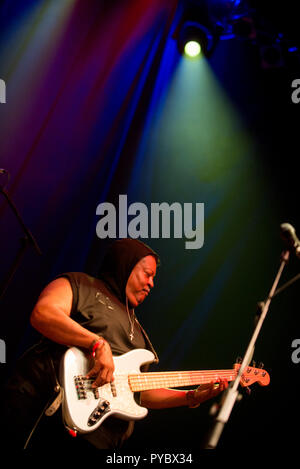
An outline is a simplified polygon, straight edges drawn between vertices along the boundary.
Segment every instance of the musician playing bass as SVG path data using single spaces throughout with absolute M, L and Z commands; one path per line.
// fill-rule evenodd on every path
M 75 346 L 89 353 L 92 358 L 92 365 L 87 374 L 87 378 L 92 378 L 94 388 L 113 382 L 115 366 L 113 356 L 119 356 L 135 349 L 147 349 L 153 352 L 156 361 L 158 361 L 157 355 L 145 331 L 135 316 L 135 310 L 147 297 L 154 286 L 154 280 L 160 260 L 157 254 L 148 246 L 140 241 L 132 239 L 123 239 L 114 242 L 105 256 L 97 279 L 84 273 L 72 272 L 65 273 L 56 278 L 44 288 L 31 314 L 31 324 L 42 336 L 41 341 L 24 354 L 7 386 L 5 407 L 4 411 L 14 437 L 22 447 L 30 447 L 36 444 L 40 447 L 47 443 L 43 435 L 49 435 L 49 426 L 53 429 L 51 437 L 65 448 L 66 444 L 87 446 L 91 445 L 100 449 L 118 449 L 133 431 L 133 422 L 110 416 L 96 430 L 82 434 L 73 440 L 64 429 L 61 413 L 61 405 L 51 418 L 47 416 L 47 410 L 55 400 L 59 392 L 59 366 L 62 357 L 68 347 Z M 220 380 L 218 388 L 211 382 L 191 391 L 164 388 L 145 390 L 140 393 L 140 405 L 147 408 L 157 409 L 184 406 L 195 407 L 206 400 L 215 397 L 227 387 L 227 380 Z M 18 436 L 14 431 L 14 424 L 17 418 L 18 424 Z

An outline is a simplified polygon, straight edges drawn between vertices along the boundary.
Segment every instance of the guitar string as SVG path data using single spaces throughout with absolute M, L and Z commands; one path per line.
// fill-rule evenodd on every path
M 129 384 L 134 387 L 142 387 L 156 385 L 180 385 L 199 384 L 203 384 L 212 381 L 212 377 L 216 380 L 221 378 L 231 380 L 235 379 L 237 374 L 233 371 L 220 372 L 212 373 L 201 373 L 187 374 L 183 376 L 180 374 L 174 374 L 171 376 L 157 376 L 139 377 L 132 375 L 128 376 L 129 380 Z
M 128 375 L 130 377 L 139 379 L 156 378 L 156 377 L 161 378 L 175 377 L 188 376 L 201 376 L 221 374 L 228 374 L 237 373 L 238 368 L 234 369 L 223 369 L 217 370 L 195 371 L 168 372 L 133 373 Z M 244 374 L 251 374 L 255 373 L 256 375 L 264 373 L 266 371 L 248 368 L 250 371 L 245 370 Z
M 225 372 L 222 376 L 208 375 L 201 375 L 201 380 L 200 377 L 191 379 L 188 376 L 184 379 L 180 378 L 180 380 L 172 379 L 168 380 L 160 378 L 152 380 L 136 381 L 133 379 L 133 375 L 122 376 L 118 376 L 117 379 L 122 378 L 127 381 L 132 392 L 136 392 L 141 391 L 147 389 L 156 389 L 162 387 L 174 387 L 195 385 L 199 385 L 208 383 L 212 381 L 212 378 L 215 378 L 215 381 L 221 378 L 225 378 L 229 381 L 233 381 L 236 377 L 238 373 L 231 373 L 230 370 L 225 375 Z M 246 383 L 249 385 L 254 384 L 253 383 Z M 259 381 L 258 376 L 256 380 Z
M 129 381 L 138 382 L 155 381 L 176 380 L 180 380 L 178 381 L 190 379 L 189 380 L 205 379 L 214 377 L 229 376 L 236 375 L 234 374 L 236 373 L 233 372 L 229 373 L 213 373 L 204 375 L 200 374 L 192 375 L 183 375 L 185 376 L 178 375 L 168 376 L 162 377 L 164 376 L 148 377 L 136 377 L 132 375 L 127 376 L 131 380 Z
M 227 379 L 231 381 L 235 379 L 237 375 L 237 370 L 233 369 L 228 370 L 217 370 L 197 371 L 169 372 L 165 373 L 163 372 L 139 373 L 120 376 L 116 377 L 126 379 L 131 387 L 140 389 L 144 387 L 165 385 L 172 386 L 200 384 L 210 383 L 213 380 L 217 381 L 219 379 Z M 256 381 L 265 376 L 261 373 L 267 373 L 263 370 L 261 370 L 255 375 Z M 244 373 L 242 377 L 251 377 L 251 374 Z
M 210 370 L 212 371 L 200 372 L 169 372 L 170 374 L 160 373 L 154 374 L 156 375 L 144 373 L 145 374 L 136 374 L 128 375 L 129 384 L 134 387 L 157 385 L 161 384 L 168 385 L 178 385 L 201 384 L 209 382 L 213 380 L 217 380 L 221 378 L 231 380 L 235 379 L 237 375 L 237 370 Z M 264 376 L 258 372 L 255 377 L 258 381 L 259 378 Z M 247 377 L 251 377 L 251 375 L 243 373 L 243 378 Z
M 175 380 L 181 384 L 188 383 L 194 384 L 198 381 L 204 380 L 204 382 L 208 382 L 213 378 L 217 379 L 222 378 L 234 379 L 238 373 L 234 370 L 212 370 L 209 372 L 168 372 L 171 374 L 161 373 L 160 372 L 154 373 L 145 373 L 124 375 L 116 376 L 119 378 L 128 379 L 128 382 L 132 385 L 147 385 L 161 383 L 159 384 L 169 383 L 173 384 Z
M 212 377 L 218 378 L 222 376 L 228 376 L 237 375 L 237 370 L 234 369 L 230 370 L 219 370 L 197 371 L 169 372 L 165 373 L 165 372 L 138 373 L 136 373 L 125 375 L 130 381 L 142 382 L 143 381 L 155 381 L 176 380 L 193 379 L 197 379 L 201 378 L 206 379 Z M 256 378 L 260 375 L 263 376 L 264 370 L 261 370 L 255 373 Z M 242 374 L 245 376 L 251 376 L 254 372 L 248 374 L 247 371 Z
M 158 373 L 143 373 L 137 374 L 133 373 L 128 375 L 129 379 L 139 381 L 155 379 L 161 380 L 162 379 L 176 379 L 189 378 L 196 377 L 194 378 L 214 376 L 219 374 L 226 375 L 236 374 L 238 372 L 235 370 L 210 370 L 212 371 L 200 372 L 176 372 L 162 373 L 158 372 Z

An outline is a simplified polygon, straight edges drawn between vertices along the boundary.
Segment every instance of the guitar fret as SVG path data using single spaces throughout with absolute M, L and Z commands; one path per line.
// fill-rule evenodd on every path
M 226 379 L 230 381 L 234 380 L 236 376 L 236 372 L 233 370 L 212 370 L 203 372 L 196 371 L 192 372 L 183 372 L 153 373 L 133 374 L 128 376 L 129 384 L 132 391 L 140 391 L 148 389 L 153 389 L 161 387 L 173 387 L 195 385 L 199 385 L 213 381 L 217 381 L 220 379 Z

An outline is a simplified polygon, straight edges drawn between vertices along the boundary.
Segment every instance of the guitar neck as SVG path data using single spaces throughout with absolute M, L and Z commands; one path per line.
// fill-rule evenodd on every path
M 168 387 L 175 387 L 206 384 L 219 379 L 225 379 L 228 381 L 233 381 L 237 375 L 237 371 L 233 369 L 228 370 L 219 370 L 197 371 L 167 372 L 154 372 L 134 374 L 130 374 L 128 377 L 130 388 L 132 392 L 137 392 L 146 390 L 163 388 Z

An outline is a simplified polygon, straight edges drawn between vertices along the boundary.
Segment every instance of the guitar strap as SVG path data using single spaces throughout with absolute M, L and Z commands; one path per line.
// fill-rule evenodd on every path
M 55 392 L 56 396 L 53 401 L 53 395 L 50 397 L 44 406 L 39 416 L 36 420 L 28 436 L 23 449 L 27 448 L 33 435 L 39 424 L 41 420 L 44 415 L 48 416 L 52 416 L 59 408 L 62 402 L 63 396 L 63 389 L 60 385 L 58 381 L 53 360 L 48 350 L 45 357 L 48 362 L 49 368 L 48 366 L 51 376 L 51 380 L 53 384 L 53 391 Z M 41 345 L 41 341 L 38 345 Z
M 48 416 L 52 416 L 59 408 L 62 402 L 63 398 L 63 389 L 60 385 L 58 381 L 54 365 L 51 356 L 49 356 L 50 366 L 51 366 L 52 374 L 55 383 L 54 390 L 57 394 L 58 393 L 56 397 L 52 403 L 45 411 L 45 415 Z

